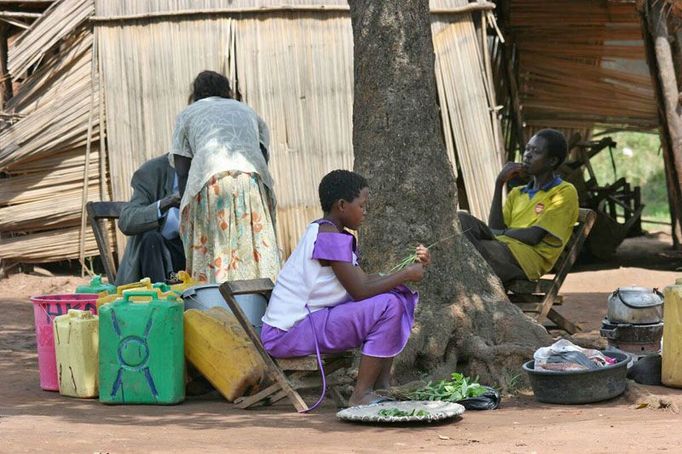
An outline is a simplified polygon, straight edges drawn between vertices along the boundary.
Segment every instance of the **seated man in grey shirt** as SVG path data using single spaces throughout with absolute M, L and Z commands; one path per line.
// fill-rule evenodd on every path
M 178 191 L 178 180 L 174 170 L 169 163 L 168 158 L 165 154 L 144 163 L 134 174 L 131 181 L 133 192 L 131 200 L 123 209 L 119 221 L 119 229 L 129 237 L 125 251 L 116 278 L 116 285 L 121 285 L 137 281 L 148 276 L 154 282 L 162 282 L 168 278 L 170 274 L 185 269 L 185 260 L 183 246 L 178 232 L 180 199 Z

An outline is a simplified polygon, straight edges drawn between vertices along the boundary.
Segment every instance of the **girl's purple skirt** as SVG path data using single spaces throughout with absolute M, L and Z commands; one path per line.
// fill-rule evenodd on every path
M 391 291 L 363 300 L 344 303 L 318 310 L 297 323 L 287 331 L 264 324 L 261 333 L 261 338 L 265 348 L 273 357 L 280 358 L 306 356 L 316 353 L 314 329 L 319 345 L 320 353 L 331 353 L 349 350 L 361 347 L 363 355 L 387 358 L 396 356 L 402 351 L 408 340 L 414 320 L 414 312 L 418 299 L 418 294 L 401 285 Z

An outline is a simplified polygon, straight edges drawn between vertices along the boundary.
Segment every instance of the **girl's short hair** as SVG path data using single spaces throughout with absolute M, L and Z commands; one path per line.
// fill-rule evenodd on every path
M 191 102 L 205 98 L 215 96 L 226 98 L 232 98 L 229 80 L 221 74 L 213 71 L 206 70 L 199 73 L 194 80 L 192 86 L 192 93 L 190 97 Z
M 323 177 L 319 185 L 318 191 L 322 210 L 326 213 L 330 211 L 334 203 L 339 200 L 344 200 L 351 202 L 360 195 L 361 190 L 369 186 L 366 179 L 363 176 L 351 171 L 339 169 L 332 171 Z

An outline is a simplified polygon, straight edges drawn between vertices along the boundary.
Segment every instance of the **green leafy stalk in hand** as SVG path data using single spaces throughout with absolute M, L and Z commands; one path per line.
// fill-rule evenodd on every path
M 396 265 L 385 274 L 388 274 L 399 271 L 417 260 L 417 256 L 415 252 L 411 252 L 406 256 Z M 426 248 L 429 249 L 444 241 L 454 237 L 456 235 L 451 235 L 441 239 L 427 246 Z M 415 247 L 409 249 L 412 251 L 417 248 Z

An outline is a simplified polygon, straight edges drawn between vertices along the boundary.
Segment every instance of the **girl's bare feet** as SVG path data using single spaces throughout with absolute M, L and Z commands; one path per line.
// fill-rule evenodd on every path
M 356 395 L 355 391 L 350 397 L 348 403 L 349 406 L 367 405 L 380 398 L 383 397 L 379 395 L 372 391 L 361 395 Z

